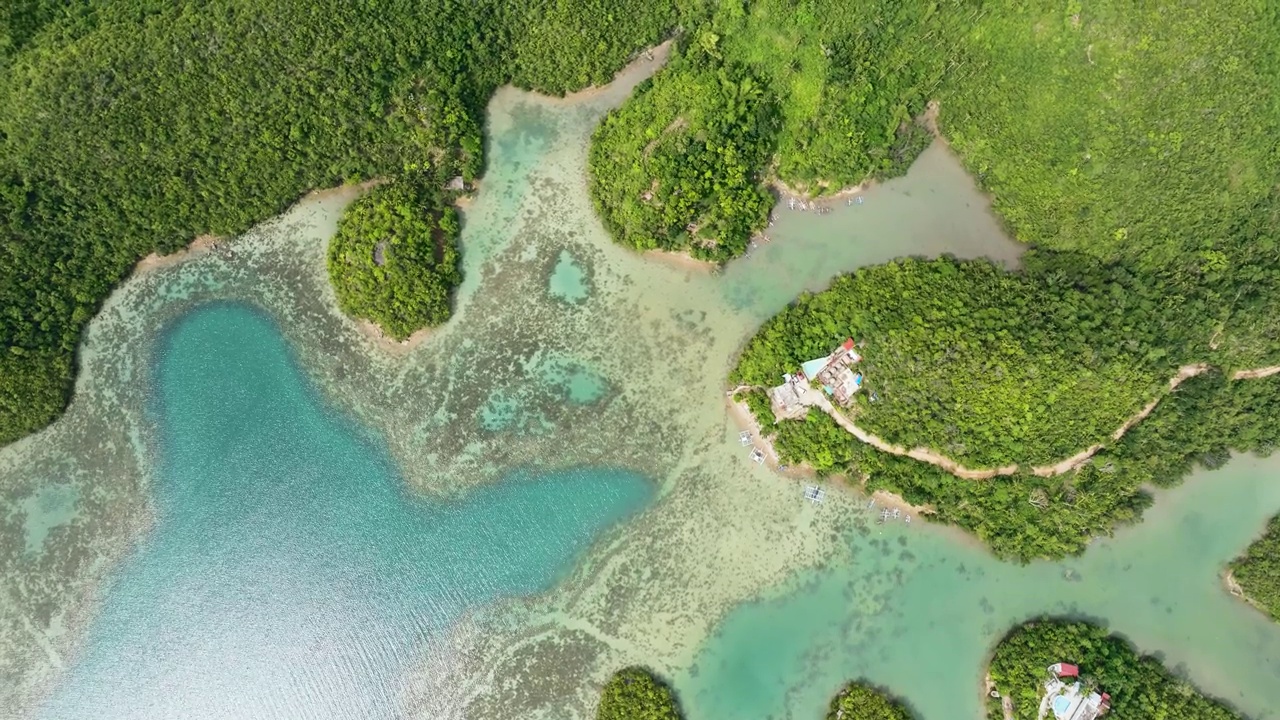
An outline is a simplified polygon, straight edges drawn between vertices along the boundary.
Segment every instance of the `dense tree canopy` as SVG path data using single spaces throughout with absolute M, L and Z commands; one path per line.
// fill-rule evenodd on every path
M 1081 684 L 1109 694 L 1111 708 L 1107 716 L 1116 720 L 1149 720 L 1154 717 L 1172 720 L 1238 720 L 1240 716 L 1223 703 L 1206 697 L 1186 681 L 1174 676 L 1155 658 L 1139 655 L 1129 643 L 1099 627 L 1085 623 L 1039 619 L 1016 628 L 997 644 L 989 669 L 991 679 L 1003 696 L 1012 702 L 1014 717 L 1018 720 L 1035 720 L 1050 666 L 1061 661 L 1079 666 Z M 1000 700 L 990 700 L 988 717 L 992 720 L 1002 720 Z
M 777 110 L 764 94 L 762 84 L 748 72 L 723 62 L 715 50 L 715 40 L 707 39 L 704 46 L 696 43 L 675 56 L 658 80 L 642 84 L 638 98 L 627 104 L 625 111 L 611 113 L 596 132 L 590 155 L 592 196 L 606 224 L 617 239 L 638 249 L 688 250 L 694 257 L 724 261 L 744 252 L 752 230 L 764 224 L 773 200 L 757 177 L 757 169 L 769 155 L 768 133 Z M 715 38 L 704 27 L 699 38 Z
M 596 715 L 597 720 L 681 720 L 682 716 L 677 702 L 671 690 L 652 674 L 643 668 L 631 667 L 616 672 L 609 680 L 603 689 Z
M 982 184 L 994 194 L 996 209 L 1020 240 L 1055 248 L 1080 250 L 1105 259 L 1123 259 L 1150 267 L 1192 261 L 1210 265 L 1225 260 L 1221 246 L 1252 206 L 1274 190 L 1280 165 L 1280 113 L 1273 98 L 1280 58 L 1274 51 L 1280 36 L 1280 6 L 1248 0 L 1154 2 L 1139 6 L 1118 0 L 1098 2 L 1036 2 L 983 6 L 961 29 L 951 67 L 939 89 L 941 129 Z
M 872 686 L 859 682 L 851 682 L 846 686 L 833 698 L 826 716 L 826 720 L 897 720 L 911 720 L 912 716 L 904 706 Z
M 940 129 L 995 200 L 995 206 L 1017 238 L 1037 244 L 1016 274 L 978 263 L 904 261 L 838 278 L 826 292 L 805 296 L 762 327 L 743 352 L 732 380 L 767 387 L 805 360 L 823 355 L 848 335 L 864 341 L 866 384 L 879 401 L 861 397 L 850 411 L 859 425 L 894 443 L 932 448 L 970 467 L 1048 464 L 1098 443 L 1110 446 L 1078 472 L 1045 479 L 1023 474 L 976 483 L 960 481 L 932 467 L 871 451 L 819 413 L 774 427 L 782 455 L 827 471 L 869 475 L 872 486 L 893 489 L 980 535 L 1000 554 L 1022 559 L 1079 552 L 1090 537 L 1137 518 L 1148 502 L 1141 485 L 1173 483 L 1196 464 L 1216 465 L 1229 449 L 1270 451 L 1275 435 L 1258 418 L 1275 417 L 1277 392 L 1272 381 L 1227 381 L 1232 371 L 1280 363 L 1280 132 L 1280 116 L 1267 89 L 1280 74 L 1280 57 L 1271 51 L 1280 35 L 1280 11 L 1245 2 L 1215 4 L 1210 15 L 1196 5 L 1161 3 L 1136 11 L 1125 3 L 1032 3 L 974 8 L 941 3 L 923 18 L 945 60 L 925 96 L 941 100 Z M 1158 395 L 1178 367 L 1200 362 L 1222 370 L 1186 383 L 1118 444 L 1109 434 Z M 761 396 L 752 403 L 769 425 Z M 822 37 L 822 22 L 807 31 Z M 1248 96 L 1235 104 L 1237 86 Z
M 213 0 L 201 3 L 148 0 L 19 0 L 0 9 L 0 443 L 48 424 L 67 401 L 80 331 L 113 286 L 147 253 L 175 251 L 200 234 L 231 235 L 280 211 L 309 189 L 410 171 L 441 180 L 459 174 L 471 179 L 481 171 L 483 109 L 494 87 L 507 81 L 560 93 L 604 79 L 632 54 L 668 33 L 697 3 L 584 0 L 521 0 L 517 2 L 438 0 Z
M 456 210 L 443 204 L 440 193 L 416 186 L 408 179 L 378 188 L 352 204 L 341 219 L 336 236 L 329 242 L 328 271 L 341 308 L 350 315 L 375 321 L 390 337 L 403 340 L 419 328 L 439 325 L 450 317 L 450 293 L 461 282 L 457 237 L 460 229 Z
M 812 192 L 855 184 L 869 178 L 902 174 L 932 137 L 910 119 L 924 109 L 929 89 L 940 81 L 944 54 L 935 36 L 942 21 L 959 21 L 924 4 L 871 0 L 811 0 L 802 3 L 762 0 L 745 4 L 725 3 L 685 35 L 675 59 L 603 123 L 593 140 L 590 164 L 592 195 L 608 229 L 619 242 L 641 249 L 686 250 L 698 258 L 721 261 L 743 254 L 753 233 L 766 225 L 771 200 L 763 185 L 772 178 Z
M 1251 544 L 1243 555 L 1232 562 L 1230 568 L 1234 578 L 1249 600 L 1274 619 L 1280 622 L 1280 514 L 1270 520 L 1262 537 Z
M 803 361 L 826 355 L 848 335 L 861 342 L 867 391 L 875 391 L 879 401 L 868 403 L 869 393 L 860 393 L 850 413 L 862 427 L 896 444 L 934 447 L 970 467 L 1052 462 L 1104 438 L 1160 387 L 1173 370 L 1168 357 L 1148 358 L 1152 346 L 1140 341 L 1160 333 L 1165 319 L 1136 307 L 1129 313 L 1106 297 L 1009 273 L 985 261 L 907 260 L 866 268 L 838 278 L 827 291 L 803 297 L 767 323 L 748 344 L 730 380 L 761 386 L 780 385 L 782 372 L 795 372 Z

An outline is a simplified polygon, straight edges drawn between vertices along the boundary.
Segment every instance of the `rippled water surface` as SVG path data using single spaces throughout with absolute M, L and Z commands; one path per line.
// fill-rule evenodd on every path
M 89 648 L 45 716 L 115 718 L 326 718 L 391 716 L 396 705 L 398 672 L 465 610 L 492 600 L 546 588 L 586 546 L 595 532 L 639 508 L 650 497 L 651 484 L 634 474 L 596 470 L 520 473 L 451 502 L 433 502 L 407 495 L 379 440 L 326 410 L 293 365 L 284 341 L 268 319 L 239 305 L 214 305 L 193 311 L 165 336 L 158 360 L 157 418 L 162 449 L 155 495 L 156 531 L 144 540 L 114 582 L 88 640 Z
M 1077 614 L 1104 620 L 1205 688 L 1263 719 L 1280 709 L 1280 630 L 1226 595 L 1217 574 L 1280 505 L 1277 461 L 1242 459 L 1162 495 L 1143 525 L 1096 544 L 1082 559 L 1022 567 L 997 563 L 964 535 L 922 523 L 875 525 L 857 496 L 833 486 L 821 506 L 804 501 L 801 481 L 750 463 L 723 393 L 731 358 L 758 324 L 803 290 L 821 288 L 838 272 L 904 255 L 948 252 L 1017 264 L 1018 247 L 1003 237 L 983 198 L 944 147 L 932 147 L 907 175 L 819 215 L 780 209 L 767 241 L 719 274 L 675 260 L 639 256 L 609 244 L 591 210 L 584 179 L 587 140 L 601 117 L 643 76 L 643 69 L 607 89 L 562 101 L 502 90 L 490 106 L 490 165 L 477 198 L 464 211 L 464 280 L 454 318 L 415 347 L 385 347 L 335 311 L 324 271 L 324 247 L 354 189 L 318 195 L 215 252 L 140 274 L 112 296 L 86 336 L 76 398 L 65 418 L 44 433 L 0 451 L 0 705 L 23 718 L 589 718 L 600 683 L 618 666 L 641 662 L 672 678 L 693 720 L 815 717 L 842 681 L 864 675 L 908 699 L 925 720 L 978 717 L 983 657 L 1009 625 L 1042 612 Z

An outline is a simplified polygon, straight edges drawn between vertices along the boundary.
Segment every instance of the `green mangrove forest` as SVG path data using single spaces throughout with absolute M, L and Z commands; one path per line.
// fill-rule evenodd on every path
M 1280 623 L 1280 514 L 1270 520 L 1262 536 L 1250 545 L 1242 556 L 1232 562 L 1229 569 L 1245 598 L 1274 620 Z
M 450 289 L 458 282 L 455 216 L 446 184 L 483 172 L 483 107 L 502 83 L 558 94 L 605 81 L 634 54 L 668 37 L 676 44 L 670 62 L 598 126 L 589 154 L 589 188 L 606 230 L 630 247 L 681 251 L 720 262 L 740 254 L 767 223 L 773 185 L 812 195 L 902 173 L 935 134 L 947 141 L 991 198 L 1009 233 L 1032 247 L 1015 273 L 978 261 L 908 259 L 852 273 L 779 313 L 745 347 L 730 380 L 762 389 L 850 335 L 864 343 L 866 390 L 847 411 L 854 422 L 888 442 L 942 453 L 969 468 L 1019 466 L 1017 474 L 964 482 L 932 466 L 872 450 L 820 413 L 774 425 L 762 393 L 747 396 L 786 459 L 890 489 L 977 534 L 1004 557 L 1023 559 L 1079 552 L 1091 537 L 1138 518 L 1150 499 L 1142 488 L 1173 483 L 1195 465 L 1219 464 L 1232 451 L 1270 452 L 1278 385 L 1271 379 L 1234 380 L 1236 371 L 1280 364 L 1280 115 L 1272 91 L 1280 70 L 1280 7 L 1241 0 L 1213 3 L 970 2 L 896 3 L 880 0 L 602 2 L 598 0 L 386 0 L 373 5 L 325 0 L 213 0 L 199 4 L 128 0 L 19 0 L 0 13 L 0 440 L 16 440 L 56 419 L 70 397 L 79 335 L 111 289 L 148 253 L 176 251 L 201 234 L 232 235 L 278 212 L 310 189 L 378 179 L 385 183 L 351 208 L 330 251 L 330 273 L 343 308 L 398 337 L 448 318 Z M 1073 471 L 1042 476 L 1028 471 L 1098 444 L 1104 449 Z M 1111 433 L 1158 397 L 1154 412 L 1117 441 Z M 1167 382 L 1186 366 L 1211 366 L 1169 393 Z
M 635 52 L 660 41 L 700 8 L 697 3 L 584 0 L 388 0 L 372 4 L 334 0 L 213 0 L 197 3 L 144 0 L 16 0 L 0 8 L 0 444 L 42 428 L 58 416 L 70 397 L 80 334 L 109 292 L 148 254 L 174 252 L 204 233 L 229 237 L 279 212 L 311 189 L 411 174 L 436 193 L 455 175 L 472 181 L 483 169 L 483 111 L 493 90 L 506 82 L 555 94 L 607 81 Z M 429 198 L 417 211 L 430 215 L 440 198 Z M 403 301 L 410 284 L 391 294 Z
M 1002 699 L 1012 704 L 1012 717 L 1018 720 L 1036 720 L 1051 665 L 1061 662 L 1078 666 L 1081 689 L 1109 695 L 1110 710 L 1105 716 L 1117 720 L 1148 720 L 1155 717 L 1173 720 L 1239 720 L 1240 716 L 1225 704 L 1203 695 L 1187 681 L 1175 676 L 1155 658 L 1139 655 L 1131 644 L 1100 627 L 1086 623 L 1054 620 L 1036 620 L 1017 627 L 1004 637 L 997 646 L 989 666 L 989 678 L 1002 698 L 987 698 L 989 719 L 1004 720 Z

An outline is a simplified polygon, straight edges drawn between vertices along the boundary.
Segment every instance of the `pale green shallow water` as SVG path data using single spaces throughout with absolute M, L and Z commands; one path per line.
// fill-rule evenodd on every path
M 1280 505 L 1280 461 L 1243 458 L 1165 494 L 1144 524 L 1094 546 L 1081 559 L 1019 567 L 994 561 L 987 554 L 940 534 L 897 525 L 877 526 L 848 538 L 848 552 L 818 572 L 805 573 L 790 584 L 794 589 L 733 611 L 700 654 L 696 664 L 676 680 L 692 718 L 776 717 L 818 717 L 831 696 L 849 677 L 864 677 L 902 694 L 923 718 L 974 718 L 982 711 L 978 670 L 990 646 L 1015 622 L 1044 613 L 1101 620 L 1180 671 L 1190 672 L 1195 682 L 1258 718 L 1275 717 L 1280 705 L 1280 636 L 1274 624 L 1234 600 L 1223 590 L 1217 574 Z
M 716 276 L 638 257 L 608 243 L 592 213 L 583 178 L 587 138 L 605 109 L 621 100 L 638 75 L 584 100 L 553 101 L 502 90 L 491 107 L 491 161 L 480 196 L 464 213 L 464 282 L 455 319 L 410 353 L 384 354 L 334 311 L 323 271 L 324 246 L 350 193 L 316 198 L 236 241 L 234 258 L 208 256 L 138 277 L 113 296 L 87 335 L 76 399 L 66 417 L 48 431 L 0 451 L 0 705 L 23 717 L 589 718 L 599 685 L 616 666 L 642 662 L 673 678 L 693 720 L 815 716 L 842 681 L 864 675 L 907 698 L 925 720 L 975 719 L 984 655 L 1010 624 L 1045 611 L 1097 617 L 1259 719 L 1280 708 L 1280 629 L 1225 595 L 1217 573 L 1280 506 L 1279 463 L 1244 458 L 1162 496 L 1145 523 L 1067 563 L 1020 567 L 996 563 L 968 539 L 944 528 L 870 525 L 858 497 L 833 491 L 821 507 L 803 501 L 800 484 L 749 463 L 724 404 L 723 385 L 733 354 L 755 327 L 803 289 L 820 288 L 837 272 L 907 254 L 987 255 L 1014 264 L 1018 248 L 1003 238 L 972 183 L 942 148 L 931 148 L 907 176 L 825 216 L 781 211 L 770 242 Z

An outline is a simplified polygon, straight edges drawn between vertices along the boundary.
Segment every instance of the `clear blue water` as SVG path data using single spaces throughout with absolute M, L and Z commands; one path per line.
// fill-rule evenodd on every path
M 536 592 L 553 584 L 601 531 L 646 506 L 653 493 L 650 482 L 634 474 L 597 469 L 540 474 L 524 472 L 451 503 L 430 503 L 406 492 L 380 440 L 327 409 L 296 365 L 287 344 L 269 319 L 245 305 L 215 303 L 187 315 L 170 328 L 156 356 L 152 405 L 159 429 L 159 468 L 153 489 L 156 524 L 116 574 L 84 644 L 85 652 L 42 712 L 46 718 L 395 718 L 401 673 L 462 613 L 497 599 Z

